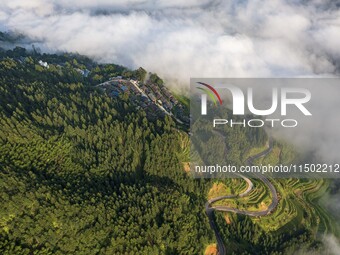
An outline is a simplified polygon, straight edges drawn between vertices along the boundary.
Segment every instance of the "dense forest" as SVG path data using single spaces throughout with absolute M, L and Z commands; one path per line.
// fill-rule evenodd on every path
M 123 95 L 114 99 L 95 86 L 113 76 L 133 77 L 140 80 L 145 79 L 145 69 L 130 70 L 115 64 L 100 65 L 87 58 L 73 54 L 41 54 L 36 51 L 29 52 L 19 47 L 12 50 L 0 50 L 0 200 L 2 205 L 0 209 L 0 253 L 8 255 L 21 254 L 202 254 L 206 245 L 215 241 L 203 208 L 212 180 L 192 179 L 183 169 L 183 140 L 188 139 L 187 133 L 179 128 L 174 120 L 168 116 L 154 120 L 149 119 L 145 111 L 138 109 Z M 264 234 L 248 218 L 242 218 L 237 225 L 224 225 L 222 216 L 217 214 L 217 222 L 226 227 L 221 230 L 227 242 L 247 240 L 248 249 L 253 243 L 257 250 L 263 250 L 263 254 L 272 254 L 275 250 L 282 253 L 287 247 L 282 243 L 293 234 L 295 244 L 305 242 L 310 236 L 306 231 L 277 237 L 269 235 L 264 239 Z M 231 159 L 241 156 L 242 146 L 251 146 L 256 142 L 246 142 L 251 135 L 238 130 L 238 134 L 230 135 Z M 89 69 L 89 77 L 84 77 L 77 69 Z M 163 83 L 157 75 L 150 75 L 155 82 Z M 49 62 L 48 68 L 38 64 L 40 60 Z M 263 143 L 265 137 L 261 136 L 259 143 Z M 233 234 L 233 241 L 226 236 Z
M 136 112 L 123 97 L 118 100 L 114 100 L 95 88 L 89 85 L 99 73 L 109 69 L 116 74 L 123 73 L 126 69 L 114 65 L 104 67 L 94 66 L 99 71 L 86 81 L 72 67 L 77 61 L 75 57 L 58 56 L 58 61 L 71 61 L 60 67 L 52 65 L 47 69 L 40 66 L 34 56 L 26 56 L 23 63 L 14 59 L 16 52 L 11 51 L 0 61 L 0 163 L 0 189 L 2 206 L 0 210 L 0 254 L 55 254 L 197 254 L 206 242 L 209 229 L 203 212 L 204 192 L 198 192 L 205 187 L 198 182 L 187 178 L 176 155 L 180 148 L 180 132 L 174 132 L 174 122 L 168 118 L 153 123 L 148 120 L 142 111 Z M 46 56 L 43 60 L 51 62 L 54 56 Z

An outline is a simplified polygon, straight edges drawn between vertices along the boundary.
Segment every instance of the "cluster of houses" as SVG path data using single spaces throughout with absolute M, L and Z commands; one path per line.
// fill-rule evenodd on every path
M 165 110 L 169 112 L 173 109 L 174 105 L 178 104 L 178 102 L 168 90 L 167 88 L 163 86 L 161 87 L 155 84 L 151 83 L 147 83 L 140 86 L 141 90 L 147 95 L 150 100 L 162 106 Z
M 173 110 L 176 105 L 177 113 L 180 112 L 183 107 L 178 101 L 170 92 L 165 86 L 160 86 L 156 84 L 147 82 L 145 84 L 133 79 L 125 79 L 121 76 L 117 76 L 110 79 L 110 80 L 98 85 L 104 89 L 111 97 L 116 97 L 122 94 L 127 94 L 132 102 L 136 102 L 137 106 L 143 108 L 149 115 L 154 117 L 163 116 L 166 114 L 173 115 Z M 184 117 L 184 111 L 183 114 Z
M 107 94 L 113 97 L 116 97 L 124 93 L 130 94 L 130 92 L 128 89 L 128 88 L 125 83 L 125 80 L 119 79 L 115 79 L 113 80 L 107 81 L 98 85 L 97 86 L 101 87 Z
M 131 101 L 136 103 L 137 108 L 143 108 L 148 114 L 148 116 L 153 116 L 156 118 L 160 116 L 164 116 L 165 114 L 173 116 L 178 122 L 188 124 L 190 120 L 185 111 L 185 107 L 179 102 L 165 86 L 160 86 L 154 83 L 149 82 L 143 83 L 133 79 L 126 79 L 121 76 L 116 76 L 105 82 L 98 85 L 97 86 L 102 88 L 109 96 L 116 97 L 123 94 L 127 95 Z M 88 69 L 75 68 L 76 71 L 80 73 L 84 77 L 88 77 L 90 73 Z M 48 69 L 51 66 L 46 62 L 39 60 L 38 62 L 40 66 Z M 26 62 L 26 58 L 22 57 L 15 59 L 21 63 Z M 62 64 L 55 65 L 62 68 L 63 64 Z

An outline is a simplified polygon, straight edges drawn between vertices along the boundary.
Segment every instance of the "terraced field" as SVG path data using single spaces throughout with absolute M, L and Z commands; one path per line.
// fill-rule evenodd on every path
M 303 228 L 309 229 L 314 233 L 336 233 L 337 229 L 331 222 L 335 222 L 324 209 L 318 205 L 318 199 L 326 192 L 329 185 L 329 181 L 322 179 L 292 179 L 270 179 L 276 189 L 279 197 L 279 202 L 277 207 L 271 214 L 264 217 L 251 217 L 251 220 L 265 231 L 274 235 L 279 235 L 283 233 L 288 232 L 292 229 Z M 272 198 L 267 186 L 261 181 L 252 178 L 254 186 L 251 192 L 245 197 L 230 198 L 215 202 L 214 206 L 220 205 L 250 211 L 260 211 L 265 210 L 271 202 Z M 216 181 L 210 190 L 208 195 L 208 199 L 215 196 L 224 196 L 232 194 L 239 194 L 247 187 L 247 183 L 242 179 L 226 179 Z M 269 154 L 262 158 L 260 158 L 253 163 L 257 164 L 274 164 L 291 162 L 296 156 L 290 149 L 281 144 L 276 143 Z M 237 216 L 230 213 L 216 212 L 223 213 L 226 220 L 227 224 L 232 224 L 232 220 L 237 220 Z M 262 148 L 253 148 L 246 153 L 247 157 L 264 149 Z
M 254 185 L 253 189 L 251 191 L 248 196 L 230 199 L 224 199 L 216 202 L 214 205 L 225 205 L 225 206 L 237 208 L 241 210 L 256 211 L 261 211 L 265 210 L 272 200 L 272 198 L 267 186 L 262 182 L 258 180 L 254 179 L 252 181 Z M 232 185 L 231 187 L 237 187 L 234 193 L 232 192 L 228 194 L 241 194 L 243 190 L 247 188 L 246 183 L 243 179 L 231 179 L 235 181 L 231 181 Z M 240 182 L 243 184 L 238 186 L 236 182 Z M 227 193 L 221 194 L 219 195 L 224 195 Z
M 331 226 L 329 217 L 317 204 L 317 200 L 326 190 L 328 186 L 328 182 L 321 179 L 315 180 L 307 179 L 309 180 L 299 179 L 276 179 L 271 181 L 275 185 L 280 197 L 280 201 L 276 210 L 268 217 L 257 218 L 251 219 L 257 223 L 266 231 L 277 231 L 282 232 L 294 226 L 303 225 L 315 231 L 328 232 L 329 230 L 334 231 Z
M 276 210 L 269 217 L 255 218 L 251 219 L 257 223 L 266 231 L 275 231 L 282 232 L 294 226 L 304 225 L 316 232 L 328 233 L 335 232 L 335 227 L 330 223 L 331 221 L 330 216 L 318 205 L 317 201 L 326 191 L 329 185 L 329 181 L 322 179 L 271 179 L 272 183 L 275 185 L 280 197 L 280 201 Z M 274 165 L 280 163 L 286 163 L 291 162 L 297 157 L 288 145 L 276 143 L 271 153 L 264 157 L 257 160 L 254 164 L 270 164 Z

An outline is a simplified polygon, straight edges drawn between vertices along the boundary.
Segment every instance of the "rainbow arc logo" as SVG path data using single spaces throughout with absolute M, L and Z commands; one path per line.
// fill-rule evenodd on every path
M 196 88 L 205 92 L 210 97 L 213 102 L 216 107 L 217 105 L 217 100 L 221 106 L 222 105 L 222 101 L 220 96 L 216 90 L 211 85 L 201 82 L 196 82 L 199 84 L 205 87 L 196 87 Z

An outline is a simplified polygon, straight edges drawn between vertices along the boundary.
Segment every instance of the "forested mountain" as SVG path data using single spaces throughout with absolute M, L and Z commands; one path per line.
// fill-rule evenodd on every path
M 181 143 L 182 134 L 178 131 L 174 132 L 174 122 L 168 118 L 154 122 L 148 121 L 143 111 L 137 111 L 125 98 L 113 99 L 91 85 L 100 72 L 110 73 L 97 66 L 98 72 L 86 81 L 72 66 L 76 62 L 80 65 L 82 58 L 70 56 L 45 56 L 44 61 L 51 63 L 53 58 L 67 62 L 62 66 L 50 64 L 48 69 L 39 65 L 36 57 L 32 55 L 16 60 L 15 51 L 4 53 L 0 65 L 0 192 L 2 205 L 0 211 L 0 254 L 172 254 L 180 253 L 197 254 L 207 240 L 208 226 L 203 212 L 204 192 L 197 192 L 205 186 L 187 177 L 177 156 Z M 113 70 L 117 75 L 126 70 L 118 66 L 111 65 L 104 68 Z M 86 59 L 87 65 L 95 65 Z
M 124 94 L 114 98 L 96 85 L 118 76 L 133 78 L 141 81 L 145 79 L 145 72 L 141 69 L 133 71 L 121 66 L 112 64 L 100 65 L 85 57 L 73 54 L 41 54 L 35 49 L 30 53 L 21 47 L 8 51 L 0 50 L 0 254 L 172 254 L 202 254 L 207 244 L 215 241 L 203 208 L 213 181 L 191 178 L 183 168 L 183 162 L 187 161 L 188 135 L 174 119 L 167 115 L 149 119 L 148 113 L 134 103 Z M 216 215 L 223 237 L 229 242 L 231 252 L 241 254 L 240 248 L 231 243 L 245 242 L 243 254 L 260 251 L 264 254 L 282 254 L 287 248 L 284 243 L 294 236 L 287 245 L 294 245 L 305 242 L 311 243 L 309 230 L 301 228 L 292 229 L 288 234 L 273 236 L 264 232 L 248 218 L 239 217 L 235 224 L 226 225 L 222 216 Z M 255 142 L 248 139 L 253 133 L 246 129 L 230 135 L 231 159 L 240 158 L 250 146 L 263 145 L 265 136 Z M 155 74 L 150 77 L 157 83 L 163 83 Z M 86 76 L 83 70 L 89 71 Z

